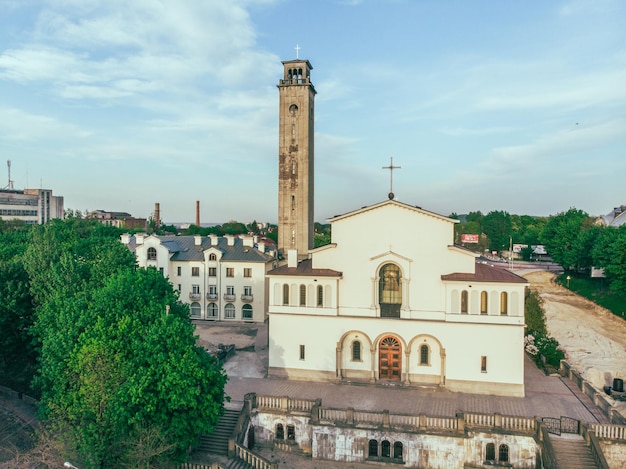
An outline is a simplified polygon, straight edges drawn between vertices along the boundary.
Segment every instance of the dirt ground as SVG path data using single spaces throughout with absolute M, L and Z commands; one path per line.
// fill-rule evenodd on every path
M 198 321 L 194 321 L 196 328 L 196 334 L 198 337 L 197 344 L 209 350 L 214 350 L 220 344 L 228 345 L 233 343 L 237 351 L 254 351 L 255 342 L 257 333 L 257 327 L 252 324 L 239 324 L 205 323 Z
M 233 344 L 236 352 L 223 365 L 225 370 L 230 377 L 261 378 L 266 377 L 267 369 L 267 327 L 260 327 L 255 324 L 229 324 L 198 321 L 194 321 L 198 338 L 197 344 L 210 351 L 215 351 L 220 344 L 228 345 Z
M 567 352 L 567 361 L 591 383 L 598 389 L 612 385 L 614 377 L 626 380 L 626 321 L 616 316 L 609 311 L 555 283 L 553 273 L 541 271 L 522 274 L 531 283 L 531 288 L 536 289 L 543 300 L 549 334 L 557 340 Z

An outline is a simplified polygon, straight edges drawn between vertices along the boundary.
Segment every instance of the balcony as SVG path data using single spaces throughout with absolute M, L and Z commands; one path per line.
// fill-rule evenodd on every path
M 235 301 L 236 297 L 237 296 L 233 293 L 234 294 L 225 293 L 223 296 L 224 300 L 227 301 Z
M 206 299 L 209 300 L 217 300 L 218 298 L 218 294 L 216 293 L 207 293 L 206 295 Z
M 242 294 L 241 297 L 241 301 L 250 302 L 251 302 L 255 299 L 254 298 L 253 294 Z
M 200 293 L 190 292 L 189 295 L 189 299 L 195 301 L 196 301 L 200 300 L 202 296 Z

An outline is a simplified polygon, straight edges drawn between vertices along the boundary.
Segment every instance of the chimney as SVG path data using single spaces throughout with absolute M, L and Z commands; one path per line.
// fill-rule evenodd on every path
M 129 233 L 125 233 L 120 236 L 121 243 L 127 245 L 130 243 L 130 235 Z
M 296 268 L 298 263 L 298 251 L 295 249 L 292 249 L 288 250 L 288 267 L 291 268 Z
M 258 242 L 257 247 L 258 245 L 257 249 L 261 252 L 264 253 L 265 251 L 265 244 L 262 240 L 261 242 Z
M 136 241 L 136 245 L 142 245 L 144 241 L 145 234 L 143 233 L 137 233 L 135 236 Z
M 155 203 L 154 214 L 154 220 L 155 228 L 159 228 L 161 223 L 160 218 L 160 205 L 157 201 L 157 203 Z
M 218 244 L 218 238 L 216 234 L 210 234 L 209 237 L 211 242 L 211 246 L 217 246 Z
M 228 247 L 229 246 L 234 246 L 234 236 L 229 234 L 224 235 L 224 237 L 225 238 L 226 238 Z
M 200 227 L 200 201 L 196 201 L 196 226 Z
M 243 246 L 248 247 L 253 247 L 254 243 L 254 240 L 252 236 L 246 236 L 242 237 Z
M 200 246 L 202 243 L 202 237 L 199 235 L 195 235 L 194 238 L 194 243 L 196 246 Z

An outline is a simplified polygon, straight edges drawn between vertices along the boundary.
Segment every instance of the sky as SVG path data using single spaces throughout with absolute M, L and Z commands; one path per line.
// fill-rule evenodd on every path
M 44 187 L 63 197 L 66 209 L 124 211 L 138 217 L 150 217 L 158 201 L 164 223 L 194 222 L 196 201 L 200 201 L 202 223 L 277 221 L 278 155 L 278 83 L 283 73 L 282 61 L 298 58 L 310 60 L 315 91 L 315 220 L 323 222 L 330 217 L 385 200 L 390 189 L 389 164 L 393 156 L 393 190 L 397 200 L 444 215 L 501 210 L 512 214 L 546 216 L 577 208 L 595 216 L 626 203 L 626 3 L 622 0 L 531 0 L 525 1 L 377 0 L 0 0 L 0 188 L 8 186 L 8 172 L 3 160 L 11 160 L 11 178 L 16 189 Z

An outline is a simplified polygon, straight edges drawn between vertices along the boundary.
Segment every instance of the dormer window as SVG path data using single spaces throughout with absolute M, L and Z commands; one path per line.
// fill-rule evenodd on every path
M 215 253 L 211 253 L 210 255 L 209 253 L 209 261 L 216 261 L 217 259 L 217 257 Z

